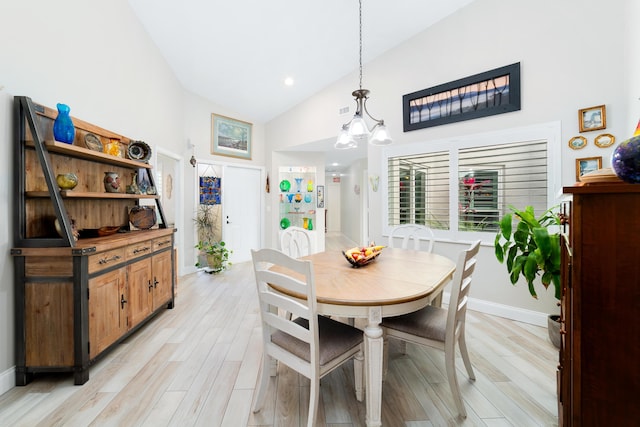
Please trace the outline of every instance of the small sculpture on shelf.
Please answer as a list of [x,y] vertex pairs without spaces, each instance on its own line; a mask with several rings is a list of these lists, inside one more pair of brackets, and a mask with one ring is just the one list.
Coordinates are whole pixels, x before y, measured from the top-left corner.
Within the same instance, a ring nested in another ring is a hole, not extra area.
[[111,193],[118,193],[120,190],[120,179],[118,173],[110,171],[106,171],[103,181],[104,183],[105,191]]

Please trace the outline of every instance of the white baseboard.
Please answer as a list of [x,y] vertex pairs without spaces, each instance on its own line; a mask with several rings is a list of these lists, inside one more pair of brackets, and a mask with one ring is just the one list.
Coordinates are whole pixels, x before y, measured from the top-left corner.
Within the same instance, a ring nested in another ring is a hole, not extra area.
[[[505,318],[531,324],[538,326],[547,327],[547,318],[550,313],[539,312],[506,305],[478,299],[469,298],[468,303],[468,309]],[[448,292],[443,292],[443,301],[448,301],[450,296]]]
[[0,374],[0,395],[1,395],[8,391],[16,386],[15,379],[16,381],[15,372],[15,367],[11,367],[5,371]]

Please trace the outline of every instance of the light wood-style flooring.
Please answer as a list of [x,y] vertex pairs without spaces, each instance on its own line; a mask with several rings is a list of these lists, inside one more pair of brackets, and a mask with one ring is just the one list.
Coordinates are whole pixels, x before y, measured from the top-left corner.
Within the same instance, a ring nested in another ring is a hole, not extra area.
[[[71,374],[41,375],[27,386],[15,388],[0,396],[0,426],[299,426],[306,425],[309,385],[308,380],[280,364],[277,377],[272,378],[266,406],[256,415],[251,410],[261,358],[261,338],[254,281],[250,263],[240,263],[222,274],[212,275],[200,272],[180,278],[175,309],[163,312],[92,367],[89,380],[84,386],[74,386]],[[458,374],[468,415],[466,420],[458,418],[446,379],[443,356],[440,351],[408,345],[406,355],[400,354],[396,343],[390,342],[389,371],[383,389],[382,421],[384,426],[556,426],[557,422],[555,372],[559,355],[548,339],[546,329],[468,310],[467,319],[467,341],[477,380],[470,383],[459,359]],[[365,406],[354,397],[352,364],[348,363],[324,378],[321,383],[321,401],[317,426],[365,426]],[[349,247],[349,243],[335,237],[328,240],[327,249]]]

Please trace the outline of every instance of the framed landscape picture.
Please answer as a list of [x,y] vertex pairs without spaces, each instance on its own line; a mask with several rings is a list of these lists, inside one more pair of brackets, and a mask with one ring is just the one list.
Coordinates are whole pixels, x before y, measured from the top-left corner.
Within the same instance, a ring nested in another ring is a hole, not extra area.
[[212,114],[212,154],[246,159],[251,160],[252,136],[252,124],[217,114]]
[[580,181],[580,177],[585,174],[602,168],[602,157],[590,157],[588,158],[580,158],[576,159],[576,181]]
[[580,132],[585,132],[604,129],[606,128],[606,109],[605,105],[596,106],[582,109],[579,110],[579,128]]
[[521,106],[520,79],[520,62],[509,65],[415,92],[403,96],[403,127],[405,132],[435,126],[473,119],[520,110]]

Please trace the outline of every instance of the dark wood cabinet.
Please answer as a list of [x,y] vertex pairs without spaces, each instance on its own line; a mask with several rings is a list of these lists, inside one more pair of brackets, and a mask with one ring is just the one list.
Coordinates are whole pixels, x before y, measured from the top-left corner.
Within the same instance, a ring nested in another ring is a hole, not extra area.
[[562,426],[636,426],[640,423],[640,217],[640,185],[620,184],[595,184],[565,188],[564,192],[572,196],[571,201],[564,202],[563,209],[570,219],[565,229],[562,251],[563,268],[562,272],[563,294],[561,302],[562,340],[558,373],[559,423]]
[[[150,164],[123,156],[131,139],[75,118],[76,137],[72,144],[56,142],[53,137],[53,124],[57,114],[55,110],[33,103],[28,97],[16,97],[14,103],[14,239],[12,251],[15,273],[16,350],[16,385],[25,385],[36,372],[73,372],[75,384],[84,384],[89,378],[89,367],[96,359],[147,321],[164,307],[172,308],[174,303],[175,273],[174,229],[167,227],[159,197],[155,192],[125,192],[123,187],[141,173],[148,177],[150,186],[155,188]],[[145,223],[151,227],[130,227],[130,214],[145,203],[153,205],[158,218],[158,228],[151,222]],[[103,153],[86,144],[88,134],[104,144],[117,142],[123,148],[120,155]],[[78,230],[98,230],[106,226],[118,226],[124,231],[113,234],[74,238],[73,223]],[[122,178],[122,189],[117,192],[105,192],[103,180],[106,172],[117,172]],[[64,190],[58,187],[55,176],[69,172],[76,174],[79,182],[76,188]]]

